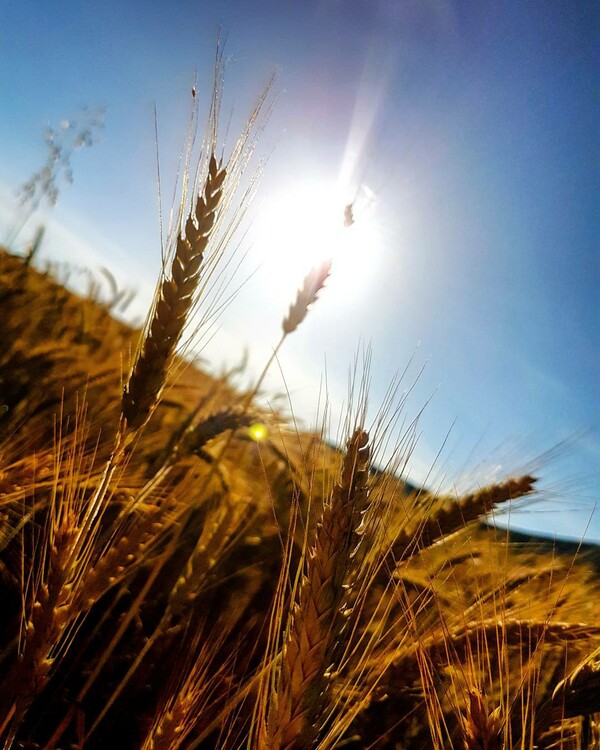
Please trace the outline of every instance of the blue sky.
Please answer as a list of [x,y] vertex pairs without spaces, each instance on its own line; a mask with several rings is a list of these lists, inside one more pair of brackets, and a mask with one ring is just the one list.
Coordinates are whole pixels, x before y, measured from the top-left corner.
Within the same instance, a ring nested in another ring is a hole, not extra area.
[[[426,366],[406,407],[409,418],[432,396],[422,418],[410,476],[422,481],[448,434],[444,449],[427,481],[462,487],[517,471],[537,470],[543,478],[544,502],[511,518],[515,526],[579,537],[589,521],[588,536],[600,540],[600,511],[590,520],[594,503],[600,499],[600,332],[597,155],[593,38],[599,24],[593,2],[451,2],[447,0],[334,0],[314,2],[59,2],[24,1],[0,6],[0,220],[7,227],[13,191],[44,162],[43,128],[73,116],[81,105],[107,106],[102,142],[73,156],[74,186],[64,189],[48,226],[45,255],[110,267],[122,282],[139,289],[141,302],[150,291],[160,260],[153,110],[157,106],[164,203],[168,203],[188,120],[191,82],[198,70],[198,100],[208,102],[217,27],[223,24],[228,60],[223,111],[236,131],[274,69],[278,71],[275,108],[258,151],[272,153],[250,214],[257,216],[247,235],[248,254],[240,279],[257,269],[221,318],[221,329],[205,352],[213,368],[240,358],[244,345],[252,343],[251,368],[257,370],[278,338],[279,321],[303,273],[303,254],[293,247],[297,226],[269,230],[275,215],[286,215],[288,223],[311,224],[310,190],[326,194],[341,176],[351,198],[364,184],[376,197],[372,203],[360,192],[365,225],[359,257],[339,261],[326,292],[301,329],[286,344],[280,362],[296,413],[308,424],[314,420],[320,380],[325,371],[333,405],[343,403],[348,370],[360,341],[373,345],[372,402],[374,411],[393,375],[415,355],[405,386]],[[543,453],[565,440],[556,457],[537,461]],[[275,371],[269,387],[283,390],[281,375]]]

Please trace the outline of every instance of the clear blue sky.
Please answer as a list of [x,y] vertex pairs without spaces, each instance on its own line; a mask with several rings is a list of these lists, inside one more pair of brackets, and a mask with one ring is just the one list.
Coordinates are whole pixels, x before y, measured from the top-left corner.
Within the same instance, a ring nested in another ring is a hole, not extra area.
[[[344,396],[347,369],[360,340],[373,343],[372,404],[380,401],[392,376],[416,351],[413,375],[428,361],[406,410],[410,417],[434,393],[422,418],[411,476],[421,481],[452,426],[445,450],[430,481],[464,485],[530,468],[541,472],[546,501],[529,514],[514,516],[513,525],[579,537],[600,497],[600,257],[598,239],[598,145],[594,37],[599,29],[597,3],[565,1],[346,0],[182,2],[48,2],[24,0],[0,6],[0,189],[4,204],[0,219],[6,226],[11,194],[45,159],[42,130],[73,115],[82,104],[107,106],[102,143],[74,155],[74,186],[63,191],[49,227],[45,253],[54,257],[81,252],[81,262],[104,263],[128,283],[147,291],[159,264],[153,107],[157,105],[164,201],[168,203],[187,120],[193,71],[198,70],[198,97],[208,99],[217,26],[221,23],[227,38],[226,116],[233,109],[235,128],[274,69],[279,69],[275,110],[262,141],[264,154],[276,146],[263,178],[256,210],[273,197],[294,200],[297,185],[335,180],[353,152],[348,183],[368,185],[377,195],[367,214],[378,231],[377,250],[366,245],[354,282],[335,288],[335,278],[302,329],[288,341],[281,362],[297,412],[310,423],[325,362],[333,401]],[[265,236],[250,232],[249,270],[254,256],[265,261],[222,318],[223,329],[208,350],[213,364],[238,359],[245,344],[252,342],[255,368],[276,341],[280,317],[294,287],[280,290],[261,250]],[[536,465],[538,455],[565,439],[570,441],[557,458]],[[591,521],[587,536],[600,540],[600,510]],[[297,205],[298,216],[309,221],[310,206]],[[284,237],[278,262],[286,265]]]

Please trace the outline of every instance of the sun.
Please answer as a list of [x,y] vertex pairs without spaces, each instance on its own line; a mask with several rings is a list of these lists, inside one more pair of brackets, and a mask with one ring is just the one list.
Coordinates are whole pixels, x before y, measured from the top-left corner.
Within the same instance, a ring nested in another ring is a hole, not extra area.
[[379,256],[379,235],[374,217],[373,207],[375,196],[365,185],[351,193],[332,181],[303,179],[265,200],[260,212],[255,246],[261,263],[271,280],[288,288],[296,288],[310,269],[327,260],[333,261],[332,276],[328,284],[331,289],[343,287],[345,295],[360,287]]

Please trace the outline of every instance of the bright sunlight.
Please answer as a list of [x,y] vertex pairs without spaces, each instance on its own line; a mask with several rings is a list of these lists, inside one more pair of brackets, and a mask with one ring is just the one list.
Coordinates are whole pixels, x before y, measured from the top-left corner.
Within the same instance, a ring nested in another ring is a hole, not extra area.
[[328,295],[352,296],[361,288],[379,261],[381,244],[375,216],[375,195],[367,185],[361,185],[356,191],[343,190],[333,182],[303,180],[267,200],[259,214],[260,218],[256,236],[256,252],[261,264],[261,272],[266,272],[271,280],[288,288],[296,288],[310,269],[326,260],[332,260],[335,271],[328,283]]

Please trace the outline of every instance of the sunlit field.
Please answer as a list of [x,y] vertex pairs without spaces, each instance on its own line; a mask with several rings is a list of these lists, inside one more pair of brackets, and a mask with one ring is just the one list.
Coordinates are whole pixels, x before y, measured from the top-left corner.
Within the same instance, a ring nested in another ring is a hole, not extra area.
[[[246,210],[244,183],[264,114],[262,98],[235,144],[221,142],[216,83],[206,129],[184,166],[183,189],[153,301],[141,330],[122,322],[131,297],[109,274],[92,271],[86,296],[66,289],[55,266],[40,261],[35,243],[24,253],[0,248],[1,335],[0,340],[0,737],[3,748],[164,750],[219,749],[281,750],[568,749],[600,748],[600,583],[597,559],[587,547],[519,540],[490,524],[495,512],[522,508],[536,500],[539,477],[518,472],[464,493],[439,494],[404,481],[418,434],[418,415],[407,413],[403,390],[393,391],[372,418],[368,409],[369,354],[354,368],[341,436],[323,429],[305,433],[265,402],[264,382],[283,348],[308,317],[318,317],[321,297],[350,296],[383,261],[373,188],[307,180],[254,204],[257,262],[268,268],[270,285],[292,290],[262,374],[241,389],[238,371],[210,377],[186,356],[227,295],[219,291],[238,217]],[[314,394],[322,402],[323,425],[327,425],[327,397]]]

